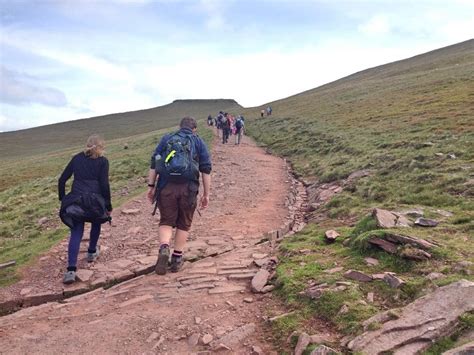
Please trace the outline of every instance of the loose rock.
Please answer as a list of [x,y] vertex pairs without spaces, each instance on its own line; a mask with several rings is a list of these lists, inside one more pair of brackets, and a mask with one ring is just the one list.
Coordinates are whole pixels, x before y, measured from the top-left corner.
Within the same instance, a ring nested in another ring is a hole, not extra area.
[[329,230],[325,232],[325,235],[326,241],[330,242],[334,242],[336,239],[336,238],[340,236],[340,235],[337,231],[333,230]]
[[348,270],[345,274],[344,272],[344,277],[354,280],[362,282],[368,282],[372,281],[372,277],[363,273],[359,271],[353,270]]
[[261,292],[268,281],[270,276],[270,273],[266,270],[261,268],[253,278],[251,282],[251,288],[253,292],[257,293]]
[[414,223],[419,226],[426,227],[435,227],[440,223],[434,220],[421,217],[419,218],[417,218]]
[[372,213],[373,217],[376,219],[377,225],[381,228],[409,227],[411,226],[409,220],[402,215],[386,210],[375,208]]

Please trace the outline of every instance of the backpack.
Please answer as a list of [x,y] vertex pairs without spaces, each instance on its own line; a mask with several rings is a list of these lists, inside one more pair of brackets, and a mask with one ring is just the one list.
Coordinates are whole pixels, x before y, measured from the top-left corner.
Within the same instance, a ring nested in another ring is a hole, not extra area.
[[156,165],[156,169],[159,174],[166,175],[168,181],[177,182],[184,182],[199,179],[199,170],[198,161],[194,159],[195,154],[194,149],[193,136],[182,132],[177,132],[170,136],[159,158]]
[[235,127],[239,130],[243,127],[243,123],[241,119],[237,119],[237,121],[235,123]]

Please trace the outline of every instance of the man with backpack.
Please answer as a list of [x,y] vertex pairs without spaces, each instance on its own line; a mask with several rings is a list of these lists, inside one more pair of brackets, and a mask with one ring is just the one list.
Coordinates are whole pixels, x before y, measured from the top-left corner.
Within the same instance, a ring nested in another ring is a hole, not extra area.
[[235,143],[236,145],[240,144],[244,128],[244,122],[243,117],[239,115],[236,120],[235,123],[236,132],[235,133]]
[[155,269],[156,273],[162,275],[166,274],[170,253],[170,242],[174,227],[176,231],[174,248],[171,258],[171,264],[170,268],[172,272],[177,272],[183,264],[183,252],[190,230],[194,213],[197,206],[197,198],[199,186],[199,175],[201,174],[204,190],[200,202],[200,209],[208,208],[211,179],[210,174],[212,167],[211,160],[206,144],[196,133],[197,123],[193,117],[185,117],[181,120],[179,132],[165,135],[156,148],[152,156],[148,178],[148,199],[158,207],[160,212],[160,219],[158,232],[160,244],[159,255]]
[[223,141],[222,139],[223,144],[227,143],[230,135],[231,129],[231,123],[227,113],[225,113],[222,118],[221,125],[223,133]]

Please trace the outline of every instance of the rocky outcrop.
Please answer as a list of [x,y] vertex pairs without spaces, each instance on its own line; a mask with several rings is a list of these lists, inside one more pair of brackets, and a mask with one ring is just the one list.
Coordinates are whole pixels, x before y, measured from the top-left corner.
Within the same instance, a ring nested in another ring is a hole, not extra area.
[[349,342],[348,347],[351,351],[367,354],[380,354],[386,352],[390,352],[394,354],[414,354],[427,348],[435,341],[441,337],[449,335],[454,329],[459,317],[466,312],[474,310],[474,282],[462,280],[440,288],[433,292],[416,300],[402,309],[396,319],[376,316],[365,322],[369,323],[378,324],[378,330],[368,331]]

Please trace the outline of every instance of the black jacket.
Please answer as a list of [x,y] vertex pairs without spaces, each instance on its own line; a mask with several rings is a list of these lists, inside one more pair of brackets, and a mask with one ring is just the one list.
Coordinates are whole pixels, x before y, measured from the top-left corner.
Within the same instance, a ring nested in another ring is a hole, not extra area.
[[[58,181],[58,195],[61,202],[60,217],[64,224],[72,228],[75,221],[98,223],[103,223],[110,220],[109,214],[106,212],[112,210],[108,177],[109,166],[108,161],[105,157],[101,157],[94,159],[87,157],[84,153],[80,153],[73,157],[61,175]],[[67,181],[73,174],[74,176],[71,192],[65,195],[65,185]]]

